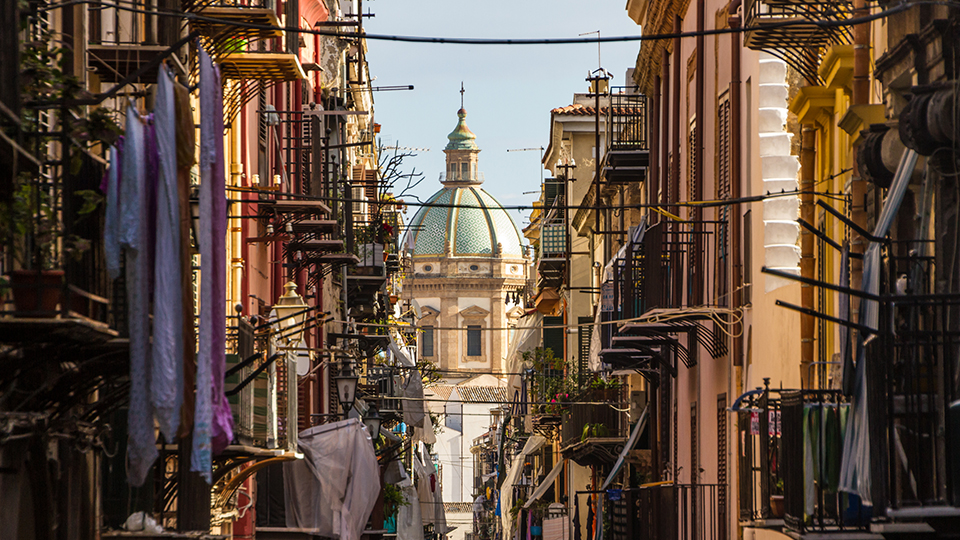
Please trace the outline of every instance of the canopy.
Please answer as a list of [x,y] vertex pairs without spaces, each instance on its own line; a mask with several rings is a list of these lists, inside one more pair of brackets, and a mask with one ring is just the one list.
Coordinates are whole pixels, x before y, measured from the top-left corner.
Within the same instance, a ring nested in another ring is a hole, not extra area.
[[314,427],[300,433],[298,446],[306,459],[284,463],[284,479],[286,527],[313,530],[317,535],[346,540],[358,540],[380,493],[379,467],[370,438],[361,422],[354,418]]
[[[864,505],[872,505],[872,493],[869,431],[869,415],[867,397],[866,358],[864,336],[858,333],[856,355],[857,361],[854,377],[854,392],[851,415],[845,430],[840,476],[840,491],[858,494]],[[903,200],[919,155],[913,150],[908,149],[904,152],[873,232],[875,238],[885,237]],[[880,274],[880,244],[872,241],[865,253],[863,263],[862,289],[875,295],[879,294]],[[862,299],[860,313],[860,324],[874,329],[878,328],[878,306],[877,301]]]
[[528,500],[524,505],[524,509],[530,507],[532,503],[542,497],[562,471],[565,465],[568,460],[564,460],[564,461],[554,466],[550,472],[538,486]]
[[516,482],[522,471],[526,456],[536,451],[546,443],[546,439],[539,435],[533,435],[527,441],[522,450],[514,459],[506,475],[500,491],[500,498],[501,518],[504,534],[504,538],[510,538],[509,532],[512,527],[512,521],[510,517],[510,510],[513,506],[513,486]]

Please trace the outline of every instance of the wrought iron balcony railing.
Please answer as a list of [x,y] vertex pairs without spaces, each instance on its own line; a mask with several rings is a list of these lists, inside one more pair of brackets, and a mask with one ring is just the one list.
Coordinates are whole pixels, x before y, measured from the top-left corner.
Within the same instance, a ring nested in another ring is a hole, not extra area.
[[885,390],[885,403],[869,411],[880,418],[885,429],[881,442],[886,458],[888,514],[895,518],[905,512],[923,513],[931,509],[960,506],[960,403],[960,384],[956,375],[960,369],[960,360],[957,356],[960,334],[957,316],[960,311],[960,294],[940,294],[936,295],[896,296],[881,306],[881,328],[887,328],[876,347],[868,351],[870,366],[876,366],[872,374],[868,371],[869,383]]
[[781,413],[780,424],[782,432],[779,460],[780,478],[782,477],[786,527],[801,533],[820,531],[861,530],[869,525],[871,514],[870,508],[862,505],[857,497],[839,492],[839,482],[844,436],[844,427],[849,417],[850,405],[838,390],[780,390]]
[[620,401],[620,389],[589,389],[583,392],[577,400],[585,403],[574,403],[562,411],[561,448],[568,447],[592,439],[617,438],[625,436],[626,423],[624,419],[624,414],[615,408]]
[[802,0],[748,0],[744,6],[746,32],[744,38],[745,45],[752,49],[766,51],[780,58],[803,75],[812,86],[821,84],[818,69],[826,46],[849,43],[851,39],[850,27],[846,26],[825,26],[816,23],[823,21],[841,21],[852,17],[852,2],[841,0],[809,1]]
[[636,92],[636,87],[616,87],[611,91],[610,105],[607,109],[608,144],[603,162],[603,172],[605,180],[612,183],[645,181],[649,161],[648,127],[647,112],[647,97]]
[[722,507],[719,503],[724,486],[713,484],[667,484],[620,490],[614,496],[617,500],[611,500],[611,494],[607,492],[606,497],[611,508],[611,537],[615,540],[719,540],[725,538],[726,518],[719,513]]

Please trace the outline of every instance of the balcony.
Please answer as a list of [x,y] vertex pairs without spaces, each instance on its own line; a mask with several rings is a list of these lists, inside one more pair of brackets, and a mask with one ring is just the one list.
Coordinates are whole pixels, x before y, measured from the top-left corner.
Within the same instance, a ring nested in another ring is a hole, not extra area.
[[544,206],[539,218],[539,237],[537,261],[537,269],[540,279],[539,287],[544,288],[559,288],[565,283],[568,258],[568,249],[567,210],[564,206],[566,198],[566,180],[550,178],[543,183],[542,194]]
[[960,337],[955,315],[960,307],[960,294],[940,294],[908,297],[897,296],[881,305],[881,326],[892,330],[881,335],[880,343],[868,349],[869,361],[883,360],[884,369],[868,375],[872,383],[884,389],[883,403],[870,408],[870,412],[884,427],[885,433],[882,438],[875,438],[888,458],[884,466],[886,478],[877,478],[873,484],[886,484],[888,518],[905,521],[923,519],[939,529],[960,527],[960,451],[960,407],[957,400],[960,395],[960,386],[955,375],[960,367],[956,352]]
[[744,43],[748,48],[766,51],[780,58],[803,75],[809,84],[816,86],[823,83],[817,71],[826,48],[833,45],[850,43],[852,37],[849,26],[824,27],[813,23],[820,21],[842,21],[852,17],[852,3],[841,0],[831,0],[810,2],[801,0],[748,0],[745,4]]
[[635,87],[619,87],[612,90],[610,98],[611,104],[606,110],[608,118],[609,134],[609,143],[603,159],[602,170],[607,183],[632,183],[645,181],[649,163],[649,153],[647,115],[647,96],[635,93]]
[[607,466],[613,464],[626,443],[626,432],[627,424],[622,413],[615,409],[622,400],[619,387],[605,389],[589,389],[583,392],[577,401],[561,412],[560,447],[563,457],[571,459],[583,466]]
[[[712,301],[701,280],[706,271],[705,248],[723,222],[702,222],[662,223],[647,227],[645,223],[639,226],[620,257],[613,261],[613,278],[602,285],[602,320],[652,318],[649,322],[642,321],[621,326],[605,325],[601,332],[601,353],[604,362],[622,369],[641,369],[641,374],[652,376],[662,365],[672,375],[676,373],[675,358],[689,367],[697,364],[697,343],[704,346],[715,359],[726,353],[725,342],[710,325],[716,323],[704,312],[682,306],[710,305]],[[666,314],[671,314],[669,322],[656,322],[651,320]]]
[[611,539],[616,540],[718,540],[726,538],[726,517],[720,514],[720,499],[725,486],[713,484],[644,485],[639,488],[621,490],[615,494],[616,500],[608,493],[612,524]]
[[[184,2],[184,11],[205,17],[202,19],[192,19],[191,27],[213,42],[222,42],[229,39],[259,39],[280,38],[284,35],[278,15],[275,0],[237,0],[235,1],[215,1],[211,2],[195,1]],[[262,28],[247,28],[230,25],[231,21],[257,25]]]
[[[95,6],[88,9],[89,24],[87,50],[89,66],[102,82],[117,83],[152,63],[173,43],[170,30],[178,24],[173,18],[156,15],[157,6],[143,0],[138,0],[127,6],[140,12],[108,6]],[[157,69],[148,69],[135,82],[150,84],[156,83]]]

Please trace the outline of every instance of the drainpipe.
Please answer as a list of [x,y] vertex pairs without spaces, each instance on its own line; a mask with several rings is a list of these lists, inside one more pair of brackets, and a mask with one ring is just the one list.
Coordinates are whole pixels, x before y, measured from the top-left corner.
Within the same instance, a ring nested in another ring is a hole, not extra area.
[[[801,132],[800,171],[800,218],[812,225],[815,219],[814,200],[813,191],[815,187],[816,129],[811,125],[804,125]],[[800,315],[801,363],[801,379],[802,389],[814,388],[811,366],[814,361],[814,337],[815,327],[814,316],[807,314]],[[805,228],[800,229],[801,251],[800,270],[802,278],[815,279],[814,243],[813,234]],[[801,306],[808,310],[814,310],[814,293],[813,286],[804,282],[801,286]]]
[[668,110],[670,103],[670,55],[665,45],[662,50],[662,77],[661,75],[662,89],[660,104],[662,109],[661,122],[661,136],[662,144],[659,144],[661,154],[660,159],[661,164],[660,177],[660,205],[665,208],[668,202],[669,189],[670,171],[669,152],[670,146],[667,142],[670,129],[670,117]]
[[[869,103],[869,48],[870,30],[869,23],[862,23],[853,26],[854,58],[851,104],[853,106]],[[866,182],[862,179],[856,159],[854,159],[852,165],[851,189],[851,219],[858,225],[866,229],[868,216],[866,207],[867,189]],[[861,258],[851,257],[851,288],[860,290],[862,283],[863,264]],[[851,253],[862,254],[866,247],[866,240],[852,229],[850,233],[850,248]],[[853,17],[861,17],[869,14],[869,10],[866,6],[866,0],[854,0],[853,4],[854,10]],[[851,320],[857,320],[859,313],[859,299],[851,296]]]
[[[705,66],[704,58],[705,54],[705,0],[698,0],[697,4],[696,71],[696,97],[695,110],[697,126],[695,140],[695,147],[691,151],[696,165],[694,183],[693,198],[698,201],[703,200],[704,184],[704,162],[703,158],[704,152],[703,136],[706,124],[705,119],[705,76],[704,72]],[[694,297],[692,305],[702,305],[704,301],[704,269],[702,209],[696,207],[691,214],[694,220],[694,254],[693,265],[695,280],[693,288]],[[695,478],[697,471],[692,471]]]
[[[245,305],[244,300],[241,296],[241,286],[243,267],[243,260],[241,256],[241,245],[244,243],[241,238],[242,230],[241,223],[245,220],[238,218],[233,218],[229,227],[230,235],[230,293],[231,301],[228,311],[232,311],[234,306],[238,303]],[[230,187],[241,187],[242,165],[240,158],[240,150],[241,146],[239,128],[239,115],[233,122],[229,129],[230,175]],[[241,215],[243,207],[242,203],[229,203],[231,214]]]
[[[739,32],[734,31],[730,33],[731,41],[731,80],[730,85],[731,131],[730,144],[731,166],[731,197],[736,200],[741,197],[741,130],[741,45]],[[742,210],[739,204],[730,208],[732,269],[740,271],[739,275],[734,276],[732,304],[732,309],[739,310],[743,307],[743,291],[745,272],[749,270],[742,268],[741,242],[742,228]],[[733,338],[733,366],[743,366],[743,335],[742,327],[738,337]],[[729,26],[733,29],[740,28],[740,18],[737,12],[741,4],[741,0],[734,0],[729,7]]]
[[[647,190],[647,203],[654,206],[657,202],[659,187],[658,181],[659,177],[659,142],[661,134],[658,129],[660,115],[659,110],[661,99],[661,75],[654,75],[654,92],[650,103],[648,103],[650,116],[646,135],[649,142],[650,164],[646,178]],[[652,224],[658,221],[656,212],[646,211],[648,222]]]
[[[673,41],[673,55],[674,59],[673,72],[674,81],[672,111],[672,136],[671,145],[673,149],[673,161],[671,165],[670,192],[670,202],[675,203],[680,200],[679,192],[680,166],[680,131],[681,123],[680,119],[681,77],[681,41],[679,35],[681,31],[682,21],[681,16],[675,15],[674,30],[676,36]],[[673,264],[672,287],[673,291],[672,307],[679,307],[683,301],[682,291],[683,275],[683,270],[679,264]],[[679,241],[678,225],[673,223],[674,241]],[[679,214],[679,205],[674,205],[671,209],[675,214]]]

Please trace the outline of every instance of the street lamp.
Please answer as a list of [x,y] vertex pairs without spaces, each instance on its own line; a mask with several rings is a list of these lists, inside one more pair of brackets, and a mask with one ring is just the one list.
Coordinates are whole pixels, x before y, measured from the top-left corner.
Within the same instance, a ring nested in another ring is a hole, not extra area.
[[280,328],[284,330],[298,328],[293,333],[283,333],[289,343],[302,341],[303,327],[307,315],[306,310],[310,307],[305,304],[304,300],[297,292],[297,285],[293,280],[284,285],[285,292],[278,300],[274,307],[277,316],[281,321]]
[[333,377],[337,387],[339,400],[344,412],[345,417],[353,407],[359,378],[353,370],[353,364],[350,360],[342,362],[337,376]]
[[382,419],[379,414],[378,407],[371,403],[368,408],[367,412],[363,418],[363,422],[371,436],[372,441],[375,447],[379,438]]

